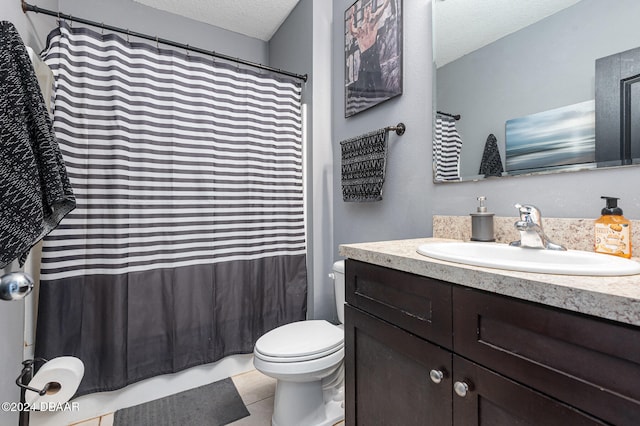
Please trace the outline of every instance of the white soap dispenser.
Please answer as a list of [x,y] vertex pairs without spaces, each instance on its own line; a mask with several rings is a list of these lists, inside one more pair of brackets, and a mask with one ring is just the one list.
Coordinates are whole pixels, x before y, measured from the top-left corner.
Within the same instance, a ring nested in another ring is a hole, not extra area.
[[476,213],[471,213],[472,225],[472,234],[471,239],[472,241],[491,242],[495,242],[494,233],[494,213],[489,213],[485,204],[486,198],[485,196],[481,196],[476,199],[480,202]]

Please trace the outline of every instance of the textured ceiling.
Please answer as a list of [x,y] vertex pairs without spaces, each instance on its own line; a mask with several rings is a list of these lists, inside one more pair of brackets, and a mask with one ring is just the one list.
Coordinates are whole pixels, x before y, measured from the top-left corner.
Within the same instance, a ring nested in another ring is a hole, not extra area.
[[133,0],[138,3],[196,20],[265,41],[270,39],[300,0]]
[[[538,21],[576,3],[581,0],[432,0],[434,8],[435,46],[435,59],[438,67],[443,65],[509,34]],[[300,0],[132,0],[138,3],[203,22],[265,41],[270,39]]]
[[439,67],[498,39],[536,22],[576,3],[581,0],[433,0],[435,36],[434,35],[435,49],[434,53],[436,64]]

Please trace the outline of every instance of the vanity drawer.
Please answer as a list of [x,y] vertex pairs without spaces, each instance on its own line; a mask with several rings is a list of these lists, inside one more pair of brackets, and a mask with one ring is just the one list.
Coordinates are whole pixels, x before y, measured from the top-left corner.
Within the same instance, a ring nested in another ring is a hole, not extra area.
[[456,286],[453,290],[454,351],[480,364],[608,422],[618,425],[638,425],[640,417],[640,328],[590,317],[511,298]]
[[346,292],[346,302],[350,305],[361,309],[425,339],[450,349],[452,344],[451,284],[436,280],[378,266],[348,259],[345,266]]

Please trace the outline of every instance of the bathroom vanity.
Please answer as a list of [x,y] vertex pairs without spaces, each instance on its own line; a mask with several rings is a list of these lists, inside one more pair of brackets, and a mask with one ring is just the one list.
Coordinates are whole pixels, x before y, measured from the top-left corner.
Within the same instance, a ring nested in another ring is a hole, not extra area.
[[345,357],[346,369],[346,425],[373,424],[416,425],[571,425],[594,424],[640,425],[640,275],[621,277],[582,277],[526,273],[470,266],[432,259],[416,254],[416,247],[436,239],[410,240],[342,245],[339,252],[346,257]]

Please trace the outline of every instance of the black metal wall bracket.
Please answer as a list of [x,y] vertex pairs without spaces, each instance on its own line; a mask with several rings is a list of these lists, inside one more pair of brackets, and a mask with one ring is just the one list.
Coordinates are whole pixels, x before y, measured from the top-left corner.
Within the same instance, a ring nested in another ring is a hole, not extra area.
[[401,136],[402,135],[405,133],[406,129],[406,127],[404,123],[400,122],[395,126],[389,126],[384,129],[387,131],[395,131],[397,135]]

